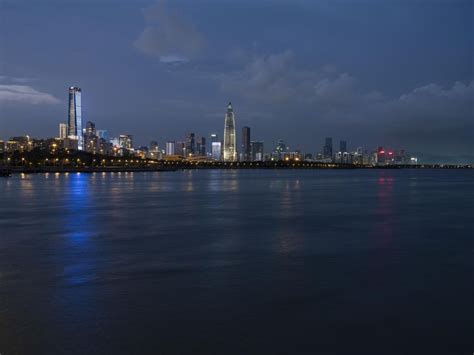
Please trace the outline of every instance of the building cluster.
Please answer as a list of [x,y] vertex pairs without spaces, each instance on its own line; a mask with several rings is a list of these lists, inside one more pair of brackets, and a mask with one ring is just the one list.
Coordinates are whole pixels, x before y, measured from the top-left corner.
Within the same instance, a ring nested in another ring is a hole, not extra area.
[[369,152],[360,147],[354,151],[350,151],[345,140],[339,141],[339,149],[334,149],[332,137],[327,137],[321,151],[315,154],[309,153],[304,154],[299,150],[292,150],[283,140],[279,140],[270,153],[264,151],[264,141],[251,141],[251,128],[246,126],[241,129],[240,142],[240,148],[237,147],[236,120],[232,104],[228,104],[224,117],[224,128],[222,140],[217,133],[211,134],[208,141],[205,137],[196,137],[195,133],[188,133],[184,140],[177,141],[171,140],[166,142],[162,149],[155,140],[150,142],[149,146],[134,147],[132,134],[122,134],[117,137],[110,137],[107,130],[97,129],[94,122],[88,121],[83,125],[82,110],[81,89],[73,86],[69,88],[68,115],[67,122],[59,124],[59,134],[58,138],[42,139],[32,139],[28,136],[12,137],[6,142],[0,141],[0,153],[17,151],[22,152],[28,151],[38,148],[48,149],[53,151],[57,149],[76,150],[108,156],[132,156],[151,159],[180,160],[185,159],[190,160],[237,161],[302,161],[327,162],[366,165],[370,164],[375,165],[417,164],[417,159],[406,154],[403,150],[397,151],[380,147],[376,150]]

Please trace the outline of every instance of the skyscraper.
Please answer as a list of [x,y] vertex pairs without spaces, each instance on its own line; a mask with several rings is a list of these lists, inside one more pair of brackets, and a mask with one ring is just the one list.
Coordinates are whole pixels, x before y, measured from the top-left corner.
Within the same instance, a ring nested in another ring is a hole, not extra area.
[[326,137],[325,140],[325,144],[323,147],[323,155],[324,159],[332,159],[333,155],[333,149],[332,138],[330,137]]
[[59,137],[60,139],[64,139],[67,138],[67,124],[65,123],[60,123],[59,126]]
[[213,160],[219,161],[221,160],[222,150],[222,144],[220,140],[219,142],[218,135],[216,134],[211,134],[211,156]]
[[250,127],[246,126],[242,128],[241,143],[241,160],[243,161],[247,161],[251,160],[251,154],[250,133]]
[[83,142],[82,121],[81,98],[81,88],[71,86],[69,89],[69,101],[68,124],[68,137],[77,141],[78,150],[83,150],[84,147]]
[[199,148],[196,153],[201,156],[206,156],[206,139],[205,137],[201,137],[199,141],[198,140]]
[[236,161],[237,156],[236,147],[235,121],[235,117],[231,103],[229,102],[225,116],[224,138],[224,142],[223,153],[224,161]]

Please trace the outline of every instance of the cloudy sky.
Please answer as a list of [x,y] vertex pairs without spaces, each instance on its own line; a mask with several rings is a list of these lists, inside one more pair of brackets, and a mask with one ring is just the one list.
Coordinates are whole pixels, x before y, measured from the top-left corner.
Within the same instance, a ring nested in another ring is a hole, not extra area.
[[150,140],[157,140],[162,147],[166,140],[182,140],[187,132],[208,136],[215,132],[222,135],[227,102],[232,101],[236,114],[237,129],[247,125],[252,127],[252,140],[264,140],[267,151],[281,138],[293,148],[311,152],[320,151],[325,135],[347,140],[350,149],[360,146],[370,150],[379,145],[418,153],[428,160],[457,161],[474,161],[474,115],[473,34],[474,12],[472,0],[335,0],[329,1],[307,0],[190,0],[186,1],[118,0],[1,0],[0,5],[0,139],[15,135],[56,136],[58,122],[67,121],[67,88],[73,84],[83,89],[83,119],[94,121],[98,129],[108,129],[112,136],[124,133],[134,134],[136,144],[148,144]]

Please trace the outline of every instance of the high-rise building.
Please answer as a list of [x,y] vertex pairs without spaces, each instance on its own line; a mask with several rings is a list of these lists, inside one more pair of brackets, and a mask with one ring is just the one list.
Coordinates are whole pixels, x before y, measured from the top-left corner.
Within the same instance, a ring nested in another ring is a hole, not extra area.
[[173,141],[167,141],[165,147],[165,154],[168,155],[175,155],[175,142]]
[[97,142],[98,138],[96,134],[95,124],[93,122],[89,121],[86,124],[86,126],[85,131],[83,135],[84,139],[84,150],[91,153],[96,153],[97,149]]
[[211,155],[212,159],[216,161],[220,161],[222,156],[222,142],[218,141],[216,141],[211,143]]
[[193,133],[189,133],[186,138],[186,154],[189,155],[193,155],[196,153],[195,150],[195,134]]
[[247,161],[251,160],[251,154],[250,133],[250,127],[246,126],[242,128],[241,143],[241,160],[243,161]]
[[235,122],[235,118],[232,106],[233,105],[229,102],[225,116],[224,139],[223,155],[224,161],[236,161],[237,159],[236,145]]
[[339,150],[342,154],[343,153],[347,152],[347,141],[343,140],[340,141],[340,146]]
[[332,159],[333,155],[333,149],[332,138],[330,137],[326,137],[325,140],[325,144],[323,147],[323,158],[326,159]]
[[196,154],[200,156],[206,156],[206,139],[205,137],[201,137],[198,141],[196,147]]
[[264,143],[259,141],[252,141],[251,144],[251,155],[252,161],[263,161],[264,155]]
[[69,89],[69,100],[68,123],[68,138],[77,140],[77,145],[79,151],[84,149],[83,141],[82,122],[81,90],[81,88],[71,86]]
[[64,139],[67,138],[68,132],[67,128],[67,124],[65,123],[60,123],[59,126],[59,137],[60,139]]
[[219,161],[221,160],[222,150],[222,143],[223,142],[219,141],[218,136],[217,134],[211,134],[211,158],[214,160]]

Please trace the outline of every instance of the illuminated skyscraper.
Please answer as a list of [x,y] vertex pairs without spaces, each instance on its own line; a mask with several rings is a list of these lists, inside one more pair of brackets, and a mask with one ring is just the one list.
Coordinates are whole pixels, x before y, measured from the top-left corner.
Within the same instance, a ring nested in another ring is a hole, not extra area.
[[223,155],[224,161],[236,161],[237,159],[236,145],[235,122],[235,118],[232,106],[230,102],[229,102],[226,113],[225,118],[224,136],[224,140]]
[[77,87],[69,87],[69,101],[68,124],[68,137],[77,140],[78,151],[84,149],[83,141],[82,122],[81,97],[81,89]]

